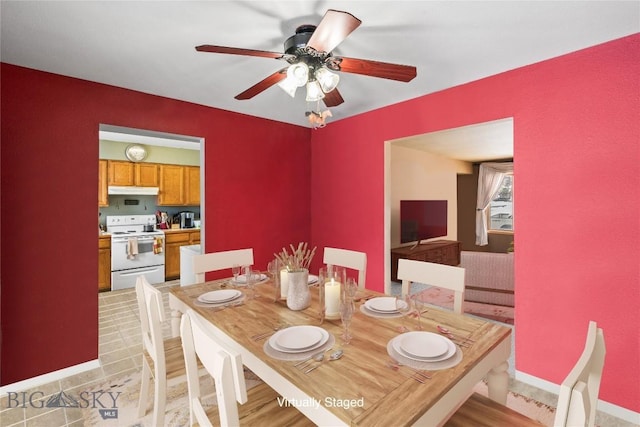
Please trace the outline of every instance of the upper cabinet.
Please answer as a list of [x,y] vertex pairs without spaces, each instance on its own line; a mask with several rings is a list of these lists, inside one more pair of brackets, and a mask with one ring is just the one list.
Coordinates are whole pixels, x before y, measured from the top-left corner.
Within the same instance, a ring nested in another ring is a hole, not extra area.
[[99,207],[105,207],[109,205],[108,198],[108,171],[107,160],[99,160],[99,170],[98,193],[98,201]]
[[200,167],[194,166],[185,166],[185,186],[186,184],[185,197],[186,197],[185,204],[193,206],[200,205]]
[[136,163],[125,161],[108,160],[108,184],[114,186],[144,186],[157,187],[159,184],[159,165],[152,163]]
[[188,166],[161,164],[159,168],[160,183],[159,184],[160,190],[158,196],[158,205],[171,206],[194,206],[200,204],[200,167],[194,166]]

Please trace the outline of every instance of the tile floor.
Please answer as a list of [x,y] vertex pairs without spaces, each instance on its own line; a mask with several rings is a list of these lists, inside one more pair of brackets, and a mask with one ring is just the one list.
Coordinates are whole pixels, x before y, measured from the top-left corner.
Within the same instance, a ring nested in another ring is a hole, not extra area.
[[[17,405],[13,402],[10,409],[7,397],[0,398],[0,427],[79,427],[83,425],[81,408],[55,408],[51,409],[44,407],[44,403],[51,395],[64,391],[72,395],[77,395],[82,391],[107,381],[141,369],[142,349],[138,309],[134,289],[99,293],[99,356],[101,367],[40,386],[26,391],[28,397],[33,392],[38,392],[32,403]],[[556,395],[529,386],[512,379],[510,386],[512,390],[546,404],[554,406],[557,399]],[[604,427],[634,427],[634,425],[604,414],[599,414],[598,425]],[[165,294],[171,286],[179,285],[178,280],[157,285]],[[164,327],[164,337],[170,337],[170,322],[166,321]],[[166,313],[168,317],[168,299],[165,295],[164,301]]]

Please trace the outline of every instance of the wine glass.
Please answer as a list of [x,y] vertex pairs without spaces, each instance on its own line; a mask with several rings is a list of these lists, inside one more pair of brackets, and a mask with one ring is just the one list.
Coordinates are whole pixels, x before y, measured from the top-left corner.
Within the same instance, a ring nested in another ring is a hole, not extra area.
[[340,302],[340,315],[344,329],[342,337],[344,345],[349,344],[352,337],[350,333],[349,328],[354,312],[354,304],[350,298],[343,298]]
[[348,278],[346,281],[345,288],[345,292],[346,296],[352,300],[354,299],[358,290],[358,285],[355,279],[353,278]]
[[410,330],[405,326],[405,318],[407,314],[411,312],[412,306],[412,300],[409,294],[396,297],[396,308],[398,312],[402,315],[402,326],[399,328],[401,332],[406,332]]
[[413,295],[412,298],[415,310],[416,318],[417,316],[418,328],[419,330],[423,330],[423,328],[421,322],[421,315],[426,305],[426,303],[423,299],[419,293]]
[[232,267],[232,272],[234,279],[234,284],[237,284],[238,282],[238,277],[240,273],[241,269],[241,266],[237,264],[234,264]]
[[250,266],[245,268],[245,274],[247,294],[247,300],[251,300],[256,298],[255,284],[259,281],[260,273],[258,270],[252,270]]

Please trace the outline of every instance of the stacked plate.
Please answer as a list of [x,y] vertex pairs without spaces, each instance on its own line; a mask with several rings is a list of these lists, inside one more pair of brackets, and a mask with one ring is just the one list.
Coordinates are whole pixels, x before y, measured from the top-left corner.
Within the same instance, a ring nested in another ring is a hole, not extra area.
[[315,284],[318,282],[319,278],[318,276],[309,274],[308,277],[308,284],[310,285]]
[[243,295],[241,291],[233,289],[226,289],[220,290],[212,291],[205,293],[197,297],[197,301],[202,304],[211,305],[216,306],[214,305],[225,304],[231,302],[238,299]]
[[[247,281],[246,275],[242,274],[242,275],[237,276],[237,278],[233,278],[232,277],[231,282],[236,285],[246,285]],[[258,283],[262,282],[268,279],[266,275],[261,273],[259,276],[257,284]]]
[[[396,297],[376,297],[366,301],[365,303],[361,305],[361,311],[366,314],[373,317],[398,317],[403,315],[398,310],[396,304]],[[407,303],[402,302],[403,304]]]
[[303,325],[301,326],[294,326],[278,331],[265,342],[263,348],[266,354],[276,359],[283,360],[301,360],[306,359],[319,352],[333,347],[335,340],[333,336],[323,329],[316,326]]
[[447,338],[435,333],[419,331],[403,333],[390,341],[391,347],[401,356],[417,362],[426,362],[430,363],[446,361],[451,358],[456,354],[457,348],[455,344]]

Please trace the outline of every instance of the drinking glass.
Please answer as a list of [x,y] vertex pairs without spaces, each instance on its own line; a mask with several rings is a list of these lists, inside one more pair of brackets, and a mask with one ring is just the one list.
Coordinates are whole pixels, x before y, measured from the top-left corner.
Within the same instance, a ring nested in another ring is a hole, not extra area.
[[347,297],[348,296],[352,301],[354,298],[358,290],[358,285],[355,279],[353,278],[348,278],[346,281],[345,289],[344,291]]
[[246,288],[247,292],[247,300],[251,300],[256,298],[256,294],[255,285],[259,281],[260,275],[259,270],[253,270],[250,266],[245,269]]
[[340,302],[340,315],[344,329],[343,335],[342,336],[343,342],[345,345],[350,343],[352,336],[350,333],[349,328],[354,312],[354,306],[353,301],[349,298],[343,298]]
[[412,300],[414,305],[416,317],[417,317],[418,327],[419,330],[423,330],[423,328],[421,322],[421,315],[426,305],[426,303],[423,299],[420,294],[415,294],[412,296]]
[[234,279],[234,285],[237,285],[238,281],[238,277],[240,273],[241,269],[241,266],[236,264],[235,263],[232,267],[232,272]]
[[412,308],[412,300],[409,294],[396,297],[396,308],[402,316],[402,325],[400,328],[400,332],[406,332],[410,330],[405,326],[405,319],[406,315],[410,313]]

